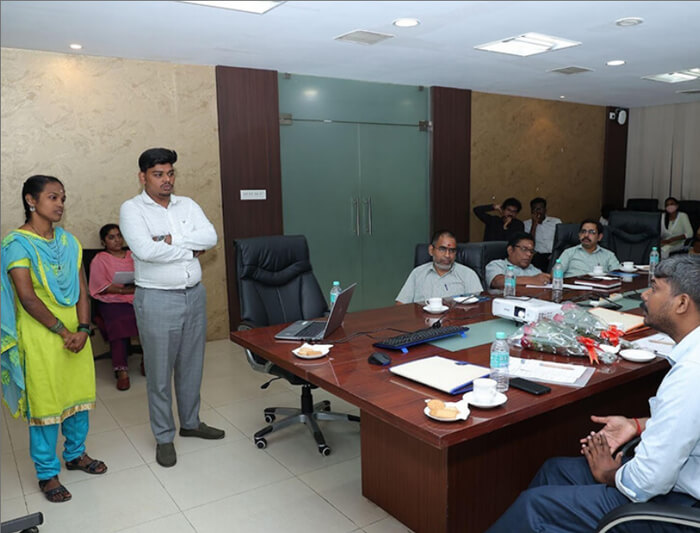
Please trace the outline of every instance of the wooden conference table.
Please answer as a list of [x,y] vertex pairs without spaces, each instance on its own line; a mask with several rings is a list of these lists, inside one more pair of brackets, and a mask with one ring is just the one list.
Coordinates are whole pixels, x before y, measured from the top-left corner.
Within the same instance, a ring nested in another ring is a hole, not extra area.
[[[648,416],[648,398],[652,396],[669,366],[664,359],[658,358],[650,363],[640,364],[620,360],[595,372],[586,386],[578,389],[553,385],[551,393],[535,396],[510,388],[505,406],[489,410],[474,408],[466,421],[443,423],[428,419],[423,412],[426,397],[454,401],[455,397],[394,375],[387,368],[369,364],[367,358],[373,352],[372,341],[398,334],[387,327],[409,332],[426,326],[431,317],[417,304],[408,304],[348,314],[342,326],[328,340],[329,344],[353,335],[347,342],[337,343],[328,356],[318,360],[301,360],[290,353],[299,343],[274,341],[274,336],[282,327],[276,326],[231,333],[231,340],[263,356],[314,384],[359,407],[361,411],[362,494],[416,532],[481,532],[494,522],[528,484],[537,470],[547,458],[560,455],[576,456],[579,452],[578,439],[596,427],[589,419],[590,415],[622,414],[629,416]],[[412,347],[407,354],[389,351],[393,365],[437,354],[485,366],[489,365],[489,344],[451,353],[431,345]],[[468,324],[492,319],[491,301],[467,306],[453,306],[447,314],[443,325]],[[587,359],[573,359],[536,352],[511,350],[511,355],[563,362],[587,363]],[[647,283],[640,275],[634,283],[625,283],[623,289],[640,288]],[[550,292],[530,290],[531,295],[548,300]],[[579,290],[567,297],[582,295]]]

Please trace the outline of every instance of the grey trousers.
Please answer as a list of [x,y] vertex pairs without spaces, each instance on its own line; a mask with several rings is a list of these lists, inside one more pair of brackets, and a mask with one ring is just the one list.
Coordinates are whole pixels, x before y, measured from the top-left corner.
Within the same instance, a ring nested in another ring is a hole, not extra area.
[[199,426],[200,391],[206,335],[206,291],[201,283],[193,287],[181,290],[165,290],[137,288],[135,292],[134,308],[144,355],[151,427],[157,444],[169,443],[174,440],[175,426],[172,408],[172,388],[173,370],[180,428],[193,429]]

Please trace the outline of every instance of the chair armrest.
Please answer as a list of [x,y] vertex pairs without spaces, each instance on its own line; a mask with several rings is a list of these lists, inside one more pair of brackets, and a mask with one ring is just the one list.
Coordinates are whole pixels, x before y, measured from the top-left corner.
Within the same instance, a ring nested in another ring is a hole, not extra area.
[[692,527],[700,527],[700,508],[674,505],[666,505],[651,503],[630,503],[621,506],[606,514],[600,521],[597,526],[596,533],[604,533],[624,523],[639,520],[643,520],[649,522],[656,522],[680,525]]
[[642,437],[638,436],[633,438],[627,442],[623,444],[613,453],[613,457],[618,456],[616,455],[622,451],[623,457],[632,456],[636,447],[639,443]]
[[[248,362],[253,369],[260,372],[269,374],[274,364],[261,356],[251,352],[248,348],[244,348]],[[257,326],[253,324],[245,321],[239,324],[236,331],[245,331],[253,329]]]

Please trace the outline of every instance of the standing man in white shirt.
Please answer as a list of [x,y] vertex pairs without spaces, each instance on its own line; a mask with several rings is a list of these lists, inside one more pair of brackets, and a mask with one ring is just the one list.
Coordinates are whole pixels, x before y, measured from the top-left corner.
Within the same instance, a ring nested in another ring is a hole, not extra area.
[[222,439],[225,434],[223,430],[210,427],[199,420],[200,396],[206,329],[206,293],[201,281],[201,267],[197,257],[217,243],[216,231],[198,204],[189,198],[174,195],[176,152],[165,148],[152,148],[142,153],[138,161],[143,193],[121,204],[120,229],[133,254],[136,286],[134,307],[144,354],[151,426],[156,442],[156,460],[161,466],[169,467],[177,463],[174,445],[175,425],[172,410],[171,384],[173,372],[180,424],[180,435],[210,439]]
[[559,218],[547,216],[547,203],[545,198],[537,197],[530,200],[531,218],[524,222],[525,232],[529,233],[535,238],[535,254],[532,260],[532,264],[536,267],[545,272],[547,271],[552,251],[556,227],[556,225],[562,222]]

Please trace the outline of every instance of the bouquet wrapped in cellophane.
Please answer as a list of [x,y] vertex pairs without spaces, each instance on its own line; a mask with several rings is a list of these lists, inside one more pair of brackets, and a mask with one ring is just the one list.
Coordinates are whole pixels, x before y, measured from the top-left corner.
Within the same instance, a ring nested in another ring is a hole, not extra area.
[[509,338],[510,342],[525,348],[559,355],[589,357],[590,363],[597,363],[599,352],[604,363],[611,363],[616,359],[615,353],[619,345],[626,347],[631,346],[628,342],[621,339],[622,331],[571,302],[567,302],[562,305],[562,311],[550,319],[542,319],[536,322],[524,325]]

